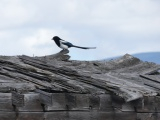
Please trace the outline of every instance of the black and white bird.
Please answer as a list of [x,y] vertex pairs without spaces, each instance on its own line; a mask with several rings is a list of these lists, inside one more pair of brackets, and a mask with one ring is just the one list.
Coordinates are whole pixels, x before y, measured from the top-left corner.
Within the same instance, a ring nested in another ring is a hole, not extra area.
[[73,44],[62,39],[57,36],[55,36],[51,39],[54,40],[58,47],[59,47],[65,50],[66,49],[71,48],[69,47],[74,47],[84,49],[94,49],[97,47],[82,47],[73,45]]

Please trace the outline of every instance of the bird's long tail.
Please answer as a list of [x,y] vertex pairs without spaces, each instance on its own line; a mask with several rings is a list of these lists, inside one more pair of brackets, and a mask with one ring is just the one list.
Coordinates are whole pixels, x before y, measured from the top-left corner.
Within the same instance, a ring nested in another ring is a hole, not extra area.
[[96,47],[82,47],[73,45],[72,47],[74,47],[84,49],[96,49]]

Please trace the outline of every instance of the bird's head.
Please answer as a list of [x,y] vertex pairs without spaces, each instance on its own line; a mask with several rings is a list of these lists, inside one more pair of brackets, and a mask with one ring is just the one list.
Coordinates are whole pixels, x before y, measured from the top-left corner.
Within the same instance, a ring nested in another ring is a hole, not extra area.
[[57,36],[55,36],[51,39],[55,41],[62,40]]

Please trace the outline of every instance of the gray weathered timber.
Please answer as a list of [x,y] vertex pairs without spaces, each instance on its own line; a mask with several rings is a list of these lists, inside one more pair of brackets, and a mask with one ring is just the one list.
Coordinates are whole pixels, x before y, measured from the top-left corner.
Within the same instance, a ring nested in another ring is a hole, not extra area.
[[52,105],[48,106],[48,105],[45,106],[45,110],[47,111],[58,110],[67,110],[66,107],[65,93],[53,93],[52,96]]
[[138,106],[136,108],[137,112],[149,112],[147,113],[152,112],[160,112],[160,106],[159,108],[160,104],[160,97],[158,96],[153,96],[155,97],[151,96],[153,97],[145,97],[142,99],[141,99],[138,101],[136,106]]
[[[16,120],[16,116],[15,112],[1,111],[0,112],[0,120]],[[26,118],[26,120],[27,120],[27,119]]]
[[[44,117],[44,112],[19,112],[18,115],[17,115],[15,120],[45,120]],[[12,120],[14,120],[13,118]],[[10,120],[11,120],[11,119],[10,118]]]
[[39,98],[39,94],[33,93],[26,93],[28,94],[24,94],[24,105],[23,106],[17,107],[17,111],[22,112],[28,112],[31,111],[29,112],[43,111],[43,107],[42,106]]
[[159,96],[160,92],[160,65],[147,62],[143,62],[132,56],[127,54],[120,58],[108,61],[83,61],[69,60],[70,56],[66,54],[70,51],[60,51],[58,54],[36,57],[31,57],[23,55],[21,56],[0,56],[0,120],[66,120],[136,120],[159,120],[160,108],[159,110],[160,98]]
[[14,109],[12,105],[12,98],[11,93],[0,93],[0,111],[14,111]]
[[18,107],[23,107],[24,105],[24,95],[16,92],[14,91],[12,91],[12,104]]
[[[50,70],[48,71],[53,72],[61,76],[56,76],[60,78],[61,80],[63,76],[71,80],[75,80],[88,84],[108,90],[112,92],[113,92],[121,97],[122,97],[127,101],[131,101],[142,97],[143,95],[140,93],[149,94],[156,94],[156,91],[152,90],[153,89],[149,89],[147,88],[149,87],[140,85],[136,84],[135,84],[126,80],[122,79],[121,80],[118,78],[110,75],[110,73],[103,74],[99,75],[100,74],[95,74],[89,75],[85,73],[82,71],[76,71],[69,68],[63,67],[63,68],[55,66],[55,65],[47,63],[44,66],[42,61],[25,56],[24,56],[20,58],[26,63],[45,70]],[[129,86],[129,90],[128,88]],[[100,81],[102,82],[99,82]]]
[[105,115],[102,113],[92,112],[88,112],[78,111],[80,112],[73,111],[75,112],[70,111],[67,111],[63,112],[54,112],[46,113],[46,120],[98,120],[96,119],[101,120],[113,120],[113,116],[112,115],[114,114],[110,113],[105,113]]
[[40,96],[40,100],[43,105],[44,103],[45,108],[43,108],[47,111],[66,110],[70,110],[74,111],[76,110],[80,111],[91,110],[110,111],[112,111],[113,110],[112,103],[111,95],[109,94],[94,95],[92,94],[86,94],[68,93],[48,93],[44,91],[40,90],[36,90],[37,94],[38,92]]
[[138,113],[137,116],[137,120],[159,120],[160,118],[160,113]]
[[45,105],[52,105],[53,103],[52,97],[52,93],[46,92],[38,89],[34,91],[38,93],[39,93],[40,102]]
[[115,111],[115,113],[111,112],[95,112],[97,111],[90,112],[86,112],[82,111],[78,112],[74,111],[75,112],[70,111],[72,112],[64,111],[66,112],[54,112],[46,113],[46,120],[136,120],[136,114],[133,112],[128,112],[124,113],[120,112],[116,113]]

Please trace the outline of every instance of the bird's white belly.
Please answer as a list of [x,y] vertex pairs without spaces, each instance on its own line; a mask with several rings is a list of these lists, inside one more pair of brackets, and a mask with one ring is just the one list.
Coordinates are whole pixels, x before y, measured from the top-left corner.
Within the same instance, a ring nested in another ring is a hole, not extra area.
[[64,49],[68,49],[68,46],[63,44],[62,45],[61,43],[60,48]]

